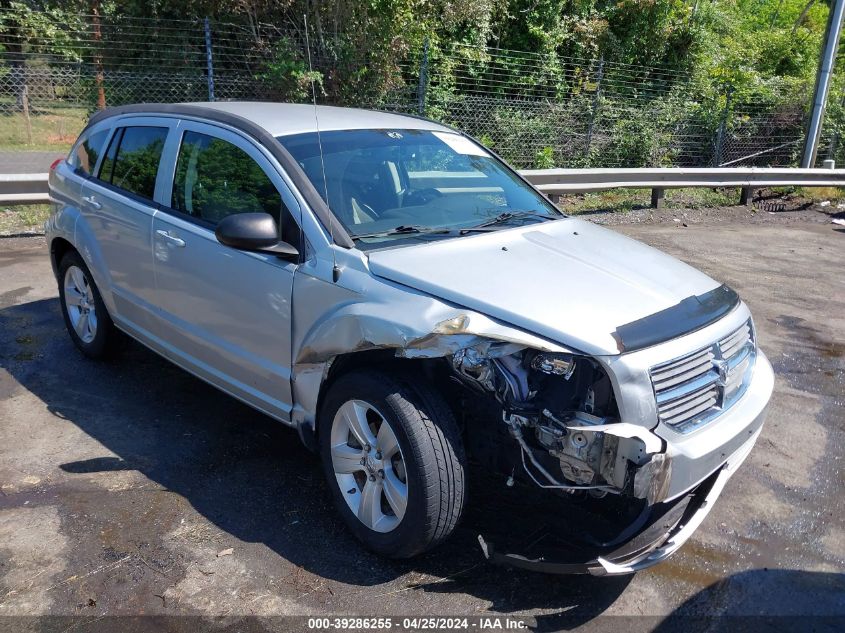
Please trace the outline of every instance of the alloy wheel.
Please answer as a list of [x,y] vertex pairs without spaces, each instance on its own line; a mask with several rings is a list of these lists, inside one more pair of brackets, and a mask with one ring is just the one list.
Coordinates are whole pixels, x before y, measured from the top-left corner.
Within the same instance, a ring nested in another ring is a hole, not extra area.
[[64,281],[64,304],[71,324],[80,340],[84,343],[91,343],[97,335],[97,315],[93,287],[83,270],[77,266],[73,265],[66,270]]
[[331,457],[333,470],[343,497],[350,509],[365,526],[377,532],[386,533],[397,528],[405,515],[408,501],[408,484],[404,458],[395,433],[386,419],[375,407],[362,400],[349,400],[339,408],[332,422],[331,435]]

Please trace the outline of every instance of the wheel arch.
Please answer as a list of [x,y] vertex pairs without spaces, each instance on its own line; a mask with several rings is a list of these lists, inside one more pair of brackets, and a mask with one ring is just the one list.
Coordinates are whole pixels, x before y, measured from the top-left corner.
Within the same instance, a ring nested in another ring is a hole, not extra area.
[[398,357],[393,349],[375,349],[356,351],[337,355],[326,364],[317,397],[313,424],[301,423],[298,427],[302,440],[309,449],[316,451],[318,435],[321,431],[321,412],[326,395],[339,377],[358,371],[379,370],[391,373],[415,373],[415,379],[434,383],[433,376],[439,359],[413,359]]
[[54,275],[58,281],[59,273],[59,266],[62,259],[68,252],[78,252],[74,245],[68,240],[62,237],[56,237],[51,240],[49,248],[51,265],[53,270]]

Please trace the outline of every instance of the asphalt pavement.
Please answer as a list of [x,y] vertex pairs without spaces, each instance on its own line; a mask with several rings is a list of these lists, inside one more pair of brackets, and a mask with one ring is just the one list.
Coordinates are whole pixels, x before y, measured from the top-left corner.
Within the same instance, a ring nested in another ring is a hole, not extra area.
[[[545,509],[517,516],[508,512],[505,487],[479,477],[471,480],[469,513],[451,540],[422,558],[402,562],[386,561],[363,550],[344,528],[331,506],[316,458],[301,447],[295,433],[256,413],[134,343],[120,359],[106,363],[87,361],[76,351],[65,332],[43,238],[0,238],[0,617],[0,626],[45,630],[44,623],[24,616],[85,616],[79,631],[107,616],[195,616],[196,628],[224,628],[246,616],[353,614],[511,616],[539,630],[662,627],[666,616],[743,616],[745,625],[760,622],[753,616],[792,616],[816,630],[841,630],[845,616],[845,539],[843,446],[845,438],[845,231],[834,225],[799,221],[790,225],[738,222],[681,226],[673,223],[614,227],[683,259],[736,289],[754,313],[760,343],[776,370],[776,386],[767,423],[756,447],[697,533],[670,561],[629,578],[555,577],[494,567],[483,560],[476,535],[493,521],[526,535]],[[273,630],[283,625],[273,620],[249,620],[254,630]]]
[[47,173],[51,164],[55,159],[64,157],[68,154],[66,150],[36,151],[6,151],[0,150],[0,174]]

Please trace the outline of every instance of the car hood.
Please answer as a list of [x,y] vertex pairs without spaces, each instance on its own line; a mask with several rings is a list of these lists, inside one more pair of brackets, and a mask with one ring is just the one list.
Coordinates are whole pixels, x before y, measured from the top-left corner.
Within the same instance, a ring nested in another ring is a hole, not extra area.
[[368,253],[370,270],[375,275],[416,289],[450,302],[474,310],[585,353],[596,355],[614,355],[622,352],[616,329],[677,305],[683,301],[715,289],[720,285],[708,276],[666,254],[615,232],[581,220],[566,218],[560,220],[446,240]]

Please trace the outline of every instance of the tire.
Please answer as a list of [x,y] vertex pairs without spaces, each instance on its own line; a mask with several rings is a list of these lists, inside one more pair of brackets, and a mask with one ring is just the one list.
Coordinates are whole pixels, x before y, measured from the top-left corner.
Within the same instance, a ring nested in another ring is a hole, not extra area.
[[76,347],[86,356],[93,359],[100,359],[113,357],[123,348],[124,338],[122,334],[114,325],[106,309],[89,269],[76,251],[70,251],[60,260],[58,280],[60,303],[65,324],[69,334]]
[[[465,503],[465,456],[455,420],[442,397],[429,386],[403,376],[375,371],[360,371],[341,376],[331,385],[322,405],[318,429],[319,446],[325,473],[336,506],[353,534],[371,551],[393,558],[409,558],[433,548],[450,535],[460,519]],[[403,490],[405,494],[405,511],[397,500]],[[360,442],[368,429],[370,435]]]

